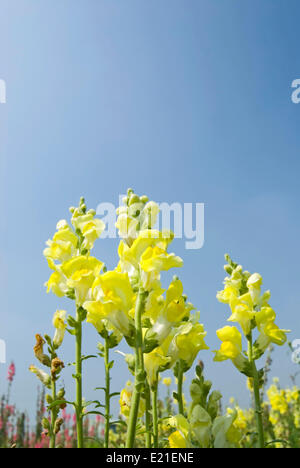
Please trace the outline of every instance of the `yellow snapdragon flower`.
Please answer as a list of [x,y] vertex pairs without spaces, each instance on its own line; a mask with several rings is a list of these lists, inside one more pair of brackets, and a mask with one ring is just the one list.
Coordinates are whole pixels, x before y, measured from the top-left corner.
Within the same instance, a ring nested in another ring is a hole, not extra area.
[[55,329],[55,333],[53,341],[54,344],[57,348],[60,347],[63,341],[65,335],[65,331],[67,327],[66,320],[66,316],[67,314],[65,310],[57,310],[54,315],[53,320],[53,325]]
[[95,218],[95,214],[96,214],[94,210],[90,210],[86,213],[82,213],[82,210],[76,208],[73,213],[71,221],[75,229],[80,231],[83,238],[82,248],[88,250],[92,249],[96,240],[100,237],[105,228],[105,225],[101,219]]
[[92,286],[91,295],[91,300],[85,302],[83,306],[87,311],[87,321],[93,323],[99,320],[107,319],[119,331],[126,336],[128,336],[130,329],[130,321],[129,312],[133,306],[134,294],[131,287],[128,275],[115,271],[109,271],[96,278]]
[[54,234],[53,239],[46,242],[47,248],[45,248],[43,253],[46,258],[55,261],[64,262],[72,258],[76,251],[78,242],[78,239],[65,220],[60,220],[57,225],[57,232]]
[[54,262],[48,261],[49,267],[54,270],[47,283],[46,284],[48,293],[51,290],[55,294],[61,297],[67,294],[70,290],[74,290],[77,305],[81,306],[88,298],[91,287],[95,279],[99,274],[104,265],[104,264],[95,258],[81,255],[73,258],[65,262],[59,266],[55,265]]
[[198,354],[200,350],[208,350],[209,348],[206,344],[204,340],[207,334],[204,329],[203,325],[199,323],[194,324],[190,322],[186,322],[177,329],[174,337],[171,343],[168,353],[172,359],[172,363],[180,359],[186,363],[187,369],[191,367]]
[[251,323],[255,315],[254,307],[252,298],[249,292],[239,297],[235,297],[230,300],[230,305],[232,312],[232,314],[228,321],[235,322],[239,323],[243,331],[245,336],[248,336],[251,331]]
[[163,378],[163,381],[162,382],[165,386],[170,387],[172,383],[172,379],[170,378]]
[[215,356],[214,361],[222,361],[230,359],[232,360],[237,358],[241,354],[242,350],[242,335],[236,327],[226,326],[216,331],[218,337],[222,342],[221,347],[219,351],[215,351]]
[[176,429],[176,431],[169,436],[169,440],[170,448],[188,448],[190,444],[189,439],[190,425],[186,418],[183,415],[179,414],[169,418],[165,421],[166,425]]
[[273,411],[277,411],[281,414],[285,414],[288,409],[288,404],[284,390],[280,390],[276,385],[271,385],[269,389],[267,391],[267,395],[269,399],[269,401]]

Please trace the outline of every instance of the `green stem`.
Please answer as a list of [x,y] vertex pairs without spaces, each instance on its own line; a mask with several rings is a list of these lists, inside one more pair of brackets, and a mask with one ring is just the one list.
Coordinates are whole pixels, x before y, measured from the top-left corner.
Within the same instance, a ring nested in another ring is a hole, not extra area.
[[265,448],[265,441],[263,425],[262,412],[260,392],[259,377],[253,354],[252,332],[248,339],[248,356],[249,362],[252,368],[253,376],[254,397],[255,401],[255,409],[257,425],[259,440],[259,448]]
[[135,372],[135,384],[132,397],[128,426],[126,448],[133,448],[135,440],[136,429],[139,407],[141,391],[142,391],[145,384],[145,373],[144,368],[143,347],[142,322],[142,315],[145,306],[146,294],[144,290],[140,287],[136,304],[135,317],[135,331],[136,335],[135,352],[136,357]]
[[179,361],[178,371],[177,384],[178,405],[179,410],[179,414],[185,415],[184,414],[183,395],[183,377],[184,373],[181,361]]
[[79,310],[77,307],[76,316],[77,323],[76,332],[76,416],[77,438],[77,448],[84,448],[83,439],[83,414],[82,391],[82,330],[82,324],[81,315]]
[[154,448],[158,448],[158,419],[157,400],[157,384],[156,387],[151,390],[152,400],[152,408],[153,428],[153,446]]
[[146,408],[145,419],[146,433],[145,437],[146,441],[146,448],[151,448],[151,442],[152,444],[151,437],[151,413],[150,415],[151,409],[151,402],[150,389],[148,383],[146,383],[145,394]]
[[109,441],[110,419],[110,378],[109,357],[109,347],[108,338],[106,338],[105,341],[105,349],[104,353],[105,367],[105,444],[105,448],[109,448]]
[[[57,407],[53,407],[51,410],[51,431],[49,448],[53,449],[54,448],[56,447],[56,441],[55,426],[57,415]],[[52,390],[52,398],[53,402],[57,400],[56,391],[56,385],[55,378],[52,378],[51,388]]]

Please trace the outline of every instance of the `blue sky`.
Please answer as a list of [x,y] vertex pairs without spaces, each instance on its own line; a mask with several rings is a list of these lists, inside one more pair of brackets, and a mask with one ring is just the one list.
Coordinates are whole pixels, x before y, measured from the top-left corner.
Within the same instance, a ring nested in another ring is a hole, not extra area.
[[[176,240],[172,248],[183,257],[185,265],[180,274],[189,298],[201,311],[201,318],[208,332],[207,341],[213,350],[219,345],[214,331],[226,323],[229,311],[215,300],[215,295],[223,280],[223,253],[228,252],[248,269],[262,273],[266,287],[272,290],[272,304],[278,314],[278,325],[292,329],[291,339],[300,338],[299,315],[299,180],[300,107],[291,102],[291,82],[300,77],[299,34],[299,2],[272,0],[189,0],[125,0],[66,0],[62,1],[0,0],[0,77],[7,83],[7,104],[0,104],[1,216],[0,247],[1,303],[0,338],[6,339],[8,359],[16,362],[17,375],[12,397],[20,407],[34,413],[37,382],[27,370],[33,360],[34,333],[51,333],[51,318],[56,308],[66,308],[71,313],[70,303],[46,294],[43,285],[49,274],[42,252],[46,240],[53,234],[57,220],[67,217],[69,208],[84,194],[90,208],[103,201],[117,204],[118,195],[130,187],[156,201],[205,203],[205,245],[200,251],[185,250],[183,240]],[[229,363],[212,363],[212,354],[205,351],[206,374],[224,394],[225,402],[234,394],[245,405],[248,401],[244,380]],[[274,353],[272,374],[281,377],[283,385],[289,383],[289,376],[297,371],[286,348]],[[92,389],[103,382],[102,362],[91,362],[85,365],[85,394],[87,398],[96,396]],[[99,240],[94,253],[112,269],[116,263],[116,240]],[[113,376],[114,391],[119,390],[127,381],[127,370],[121,358],[117,356]],[[85,353],[94,353],[98,337],[91,326],[85,326]],[[73,360],[73,338],[67,337],[64,348],[66,362]],[[6,366],[0,365],[0,393],[5,389]],[[72,396],[72,381],[69,368],[65,373],[65,382]]]

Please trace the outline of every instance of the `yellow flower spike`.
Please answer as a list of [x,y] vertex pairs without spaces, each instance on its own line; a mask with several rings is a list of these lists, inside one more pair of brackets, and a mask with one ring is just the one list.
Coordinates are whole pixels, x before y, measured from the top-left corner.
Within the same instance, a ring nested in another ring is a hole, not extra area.
[[56,330],[55,333],[53,341],[54,345],[58,348],[60,347],[63,341],[65,333],[65,331],[67,327],[66,320],[66,316],[67,314],[65,310],[57,310],[54,315],[53,320],[53,325]]
[[273,411],[278,411],[281,415],[285,414],[288,410],[288,404],[284,390],[279,390],[276,385],[272,385],[267,391],[267,395],[269,399],[269,401]]

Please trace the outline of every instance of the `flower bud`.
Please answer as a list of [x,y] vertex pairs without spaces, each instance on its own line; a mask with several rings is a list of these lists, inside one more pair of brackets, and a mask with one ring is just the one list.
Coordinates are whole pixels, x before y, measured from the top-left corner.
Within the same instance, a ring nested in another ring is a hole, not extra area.
[[50,423],[48,419],[47,418],[43,418],[42,421],[42,425],[43,429],[50,430]]
[[149,201],[149,198],[145,195],[144,195],[140,197],[140,201],[145,204]]
[[51,395],[47,394],[46,396],[46,400],[47,404],[51,405],[53,402],[53,397],[52,399]]
[[129,199],[129,206],[134,205],[132,204],[139,203],[140,201],[140,197],[139,199],[138,195],[134,194],[132,194]]
[[58,434],[60,431],[60,429],[64,421],[62,418],[58,418],[60,419],[57,419],[55,423],[54,430],[55,434]]

